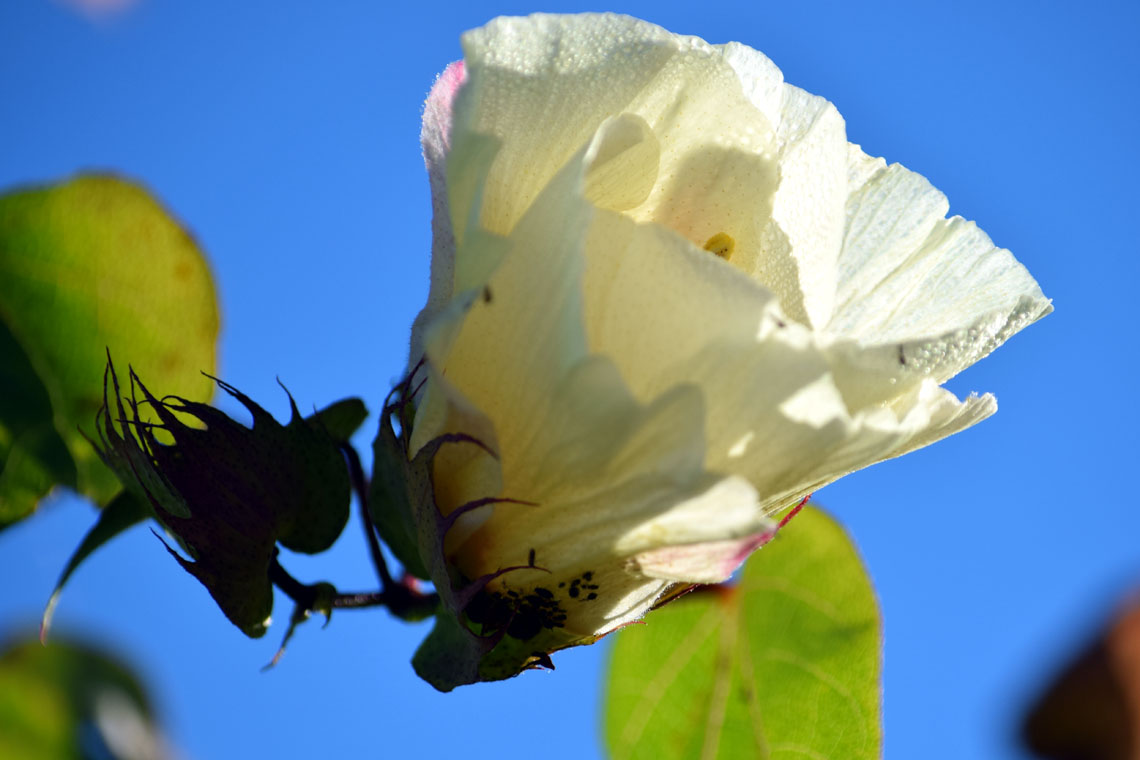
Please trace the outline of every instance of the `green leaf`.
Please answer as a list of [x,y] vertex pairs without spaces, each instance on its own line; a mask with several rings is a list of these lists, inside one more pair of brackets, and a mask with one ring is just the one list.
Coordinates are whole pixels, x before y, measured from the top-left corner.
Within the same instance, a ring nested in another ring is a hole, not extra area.
[[451,610],[444,608],[436,612],[433,628],[414,654],[412,664],[417,675],[441,692],[449,692],[459,686],[486,681],[498,681],[516,676],[525,670],[544,669],[553,670],[554,666],[547,652],[535,650],[532,643],[509,636],[497,637],[491,634],[477,635]]
[[822,512],[807,508],[748,562],[738,585],[714,587],[694,592],[649,615],[645,626],[631,626],[618,634],[609,675],[605,725],[606,741],[614,760],[754,757],[775,760],[870,760],[881,756],[880,688],[881,644],[879,616],[871,585],[856,551],[842,529]]
[[[129,397],[124,399],[114,367],[108,359],[104,406],[98,415],[98,447],[100,455],[130,489],[149,504],[158,520],[178,539],[192,559],[169,550],[181,566],[203,583],[227,617],[251,638],[264,634],[274,600],[269,572],[278,542],[294,551],[316,553],[328,549],[342,531],[349,517],[350,481],[343,454],[319,417],[303,420],[291,396],[292,419],[284,427],[247,396],[220,380],[217,384],[249,410],[254,424],[249,429],[213,407],[175,396],[155,397],[131,370]],[[352,426],[343,423],[359,417],[360,410],[341,415],[337,427],[343,431]],[[148,424],[139,416],[143,409],[151,411],[160,422]],[[199,425],[190,427],[184,420],[195,420]]]
[[51,620],[60,595],[66,583],[79,565],[100,547],[124,531],[153,515],[149,505],[130,491],[123,491],[102,510],[96,523],[88,532],[69,560],[56,585],[43,613],[40,633],[41,641],[45,641],[51,624]]
[[412,661],[413,667],[417,674],[439,691],[447,693],[459,685],[477,682],[479,678],[479,663],[489,650],[489,646],[472,635],[452,612],[442,609],[436,616],[432,630],[417,649]]
[[85,646],[57,641],[45,647],[32,639],[9,644],[0,651],[0,757],[27,760],[63,760],[99,757],[124,760],[138,756],[139,747],[149,742],[157,752],[162,752],[162,738],[155,724],[150,702],[143,688],[127,667],[103,653]]
[[[0,526],[25,516],[35,499],[47,492],[46,480],[73,486],[102,505],[121,488],[79,431],[94,435],[94,418],[102,399],[102,372],[108,347],[170,393],[197,400],[209,400],[213,384],[199,373],[214,371],[218,318],[214,288],[203,257],[191,236],[141,187],[116,177],[88,175],[56,185],[20,190],[0,197],[0,359],[5,400],[0,403],[0,455],[5,465],[0,487]],[[59,445],[65,444],[73,464],[65,462]]]

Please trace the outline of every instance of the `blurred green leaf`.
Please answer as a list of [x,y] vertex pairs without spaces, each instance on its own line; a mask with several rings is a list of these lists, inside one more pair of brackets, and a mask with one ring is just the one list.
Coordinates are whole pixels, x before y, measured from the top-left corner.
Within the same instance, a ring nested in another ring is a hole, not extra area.
[[[116,177],[88,175],[55,185],[21,190],[0,196],[0,349],[0,380],[4,381],[0,413],[0,527],[24,517],[53,482],[73,486],[103,505],[121,488],[79,431],[94,434],[94,419],[102,399],[102,374],[108,347],[169,392],[193,399],[209,400],[213,384],[199,373],[214,371],[218,318],[214,289],[206,264],[191,236],[141,187]],[[65,444],[73,464],[63,458],[60,446]]]
[[0,320],[0,531],[29,514],[56,483],[75,488],[76,480],[75,465],[65,443],[55,429],[50,399],[26,355],[4,323]]
[[841,528],[822,512],[807,508],[746,564],[738,585],[714,587],[696,591],[650,614],[644,626],[630,626],[617,636],[609,676],[605,724],[606,742],[614,759],[747,758],[835,760],[870,760],[881,756],[880,687],[880,623],[872,587],[855,549]]
[[[108,359],[105,404],[98,417],[98,453],[136,495],[149,504],[158,520],[182,543],[191,560],[170,549],[177,562],[204,585],[230,621],[251,637],[263,636],[274,600],[269,570],[279,543],[295,552],[316,553],[330,548],[348,521],[351,489],[348,469],[338,441],[333,438],[319,415],[303,420],[290,395],[292,419],[282,426],[265,410],[232,386],[217,380],[219,386],[240,402],[252,415],[253,427],[246,427],[216,408],[175,396],[155,397],[132,370],[126,399],[113,366]],[[330,418],[342,433],[367,412],[351,402]],[[158,423],[147,423],[140,417],[144,409],[156,415]]]
[[169,755],[155,724],[148,697],[128,668],[105,654],[84,646],[57,641],[46,647],[33,640],[25,640],[0,648],[0,757],[22,760],[61,760],[93,758],[124,760],[131,758],[161,758]]

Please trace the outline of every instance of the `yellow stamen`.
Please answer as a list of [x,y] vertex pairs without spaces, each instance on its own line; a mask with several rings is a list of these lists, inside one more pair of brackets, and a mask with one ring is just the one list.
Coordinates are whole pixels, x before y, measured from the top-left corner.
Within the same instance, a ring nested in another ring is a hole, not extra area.
[[729,235],[721,231],[709,238],[707,242],[703,246],[705,250],[713,253],[726,261],[730,259],[735,247],[735,240]]

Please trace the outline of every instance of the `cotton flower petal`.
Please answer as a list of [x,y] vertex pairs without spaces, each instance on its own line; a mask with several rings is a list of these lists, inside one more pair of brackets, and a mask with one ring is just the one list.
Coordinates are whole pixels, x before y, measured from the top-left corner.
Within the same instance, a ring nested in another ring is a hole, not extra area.
[[[554,180],[517,226],[516,234],[505,241],[500,265],[482,288],[436,320],[427,335],[427,355],[435,367],[446,367],[448,384],[461,390],[467,401],[495,422],[500,447],[515,452],[536,436],[535,426],[545,414],[555,387],[566,373],[586,352],[580,308],[581,250],[592,209],[581,197],[584,169],[578,161]],[[484,239],[459,244],[459,257],[477,260],[486,256]],[[418,423],[413,445],[416,449],[440,431],[427,431]]]
[[851,153],[851,189],[847,204],[847,226],[840,262],[839,307],[825,331],[871,345],[897,344],[899,362],[942,382],[986,355],[1019,330],[1053,310],[1035,281],[1007,250],[997,248],[977,226],[958,217],[944,219],[949,203],[925,178],[898,165],[888,165],[881,159],[870,159],[853,145]]
[[481,215],[485,228],[501,234],[508,232],[540,190],[609,115],[626,113],[645,120],[659,142],[659,177],[652,196],[629,214],[639,220],[661,221],[699,245],[715,233],[729,230],[755,258],[759,241],[751,227],[760,228],[770,213],[770,199],[758,187],[775,189],[776,177],[770,152],[774,134],[764,115],[746,98],[736,74],[717,49],[697,39],[672,35],[653,25],[627,17],[604,14],[569,18],[539,15],[521,19],[500,19],[463,37],[467,61],[477,61],[456,106],[455,130],[493,136],[505,145],[489,175]]
[[844,121],[829,101],[784,83],[782,73],[766,56],[736,42],[719,47],[725,60],[733,67],[747,96],[775,128],[774,143],[778,157],[780,178],[771,219],[764,232],[764,255],[745,271],[777,292],[787,314],[802,323],[818,327],[827,324],[835,305],[838,274],[836,265],[844,227],[844,205],[847,194],[847,144]]
[[765,117],[768,123],[774,125],[779,124],[784,102],[784,92],[785,86],[783,74],[773,61],[762,53],[738,42],[730,42],[722,45],[716,46],[722,57],[732,68],[740,82],[742,91],[749,100]]
[[716,340],[730,337],[748,341],[779,323],[782,317],[776,295],[735,268],[668,229],[652,224],[639,224],[622,215],[599,211],[593,218],[585,248],[587,260],[584,288],[586,324],[591,350],[614,358],[637,398],[648,399],[663,390],[660,374],[683,358],[694,355]]
[[[844,211],[847,194],[847,142],[844,122],[835,107],[824,99],[787,85],[776,138],[780,147],[780,184],[774,200],[772,224],[765,240],[772,251],[787,246],[797,265],[797,282],[807,325],[819,327],[828,323],[835,305],[838,277],[837,262],[844,225]],[[763,273],[757,272],[760,281],[768,282]]]
[[[745,480],[705,473],[702,429],[704,410],[699,393],[680,387],[647,407],[630,398],[614,366],[598,356],[585,361],[567,375],[541,425],[543,436],[502,462],[504,483],[511,489],[506,495],[529,502],[490,505],[477,528],[446,547],[451,560],[466,578],[476,578],[509,566],[521,567],[491,582],[486,589],[500,599],[533,599],[553,617],[543,619],[549,636],[590,636],[645,613],[667,584],[646,582],[649,577],[683,583],[707,580],[693,568],[676,567],[669,576],[657,567],[650,577],[631,558],[643,552],[770,531],[773,527],[760,510],[755,489]],[[450,470],[437,471],[437,482],[455,474]]]
[[773,537],[773,532],[766,531],[737,539],[718,540],[701,543],[672,546],[639,554],[634,558],[639,570],[645,576],[671,579],[682,575],[695,583],[710,584],[720,583],[729,578],[750,554]]
[[502,234],[509,232],[552,178],[593,135],[599,125],[609,116],[627,111],[627,106],[651,84],[680,48],[676,38],[661,29],[629,17],[606,15],[576,17],[535,15],[527,18],[501,18],[463,36],[463,47],[468,66],[468,80],[456,104],[455,132],[493,135],[504,146],[487,178],[481,221],[488,230]]
[[[477,298],[464,310],[456,310],[451,320],[439,319],[428,337],[428,355],[433,365],[447,368],[446,377],[434,385],[448,404],[478,410],[494,423],[495,445],[502,454],[502,481],[512,489],[506,496],[546,505],[540,510],[498,505],[494,514],[511,513],[501,526],[494,517],[481,530],[493,538],[479,544],[486,555],[501,558],[510,546],[517,554],[528,540],[561,560],[557,547],[566,545],[569,557],[582,553],[574,544],[598,544],[600,537],[619,536],[663,512],[663,499],[684,500],[686,490],[698,492],[706,488],[702,429],[705,410],[699,394],[680,386],[657,397],[644,413],[626,386],[626,380],[600,355],[588,360],[578,292],[587,231],[595,228],[580,221],[590,207],[581,196],[585,177],[609,134],[605,127],[540,196],[509,237],[510,250],[486,286],[491,300]],[[766,525],[751,488],[742,498],[741,526],[729,529],[724,524],[734,511],[705,522],[716,530],[747,534]],[[413,449],[444,430],[425,421],[438,402],[429,398],[417,423]],[[725,265],[726,274],[761,299],[755,309],[758,324],[773,298]],[[452,506],[489,495],[472,491],[450,499]],[[610,509],[599,509],[596,502],[610,497],[615,503]],[[690,260],[704,266],[710,257],[703,252]],[[596,503],[588,513],[574,505]],[[531,253],[545,244],[545,258]],[[515,351],[517,345],[533,346],[532,351]],[[684,247],[692,246],[664,230]],[[645,548],[631,545],[626,553]],[[644,474],[640,462],[653,470]]]
[[[435,468],[438,505],[445,515],[462,504],[499,493],[483,490],[496,480],[480,469],[498,466],[504,497],[527,502],[489,505],[466,517],[444,544],[453,564],[468,580],[495,573],[505,566],[522,567],[488,583],[492,610],[506,599],[529,599],[555,617],[543,618],[548,636],[593,635],[645,612],[667,584],[650,580],[628,561],[633,555],[667,546],[751,535],[771,528],[749,482],[705,471],[704,402],[696,390],[680,385],[643,404],[634,398],[613,362],[588,352],[579,296],[591,217],[621,218],[594,210],[583,196],[600,185],[591,182],[594,170],[649,142],[637,117],[608,120],[538,197],[504,240],[507,251],[483,288],[486,295],[463,300],[437,318],[427,336],[427,354],[432,366],[447,368],[432,384],[417,421],[413,449],[447,429],[459,414],[481,413],[491,422],[500,463],[445,460]],[[726,274],[760,300],[755,309],[758,324],[774,297],[722,262]],[[570,594],[571,584],[585,572],[607,593],[593,590]],[[643,229],[660,232],[688,250],[694,246],[670,231],[642,224]],[[459,243],[459,256],[480,253],[465,241]],[[702,250],[690,260],[704,266],[711,256]]]
[[[925,445],[992,414],[992,397],[960,403],[919,372],[910,372],[904,380],[897,380],[897,352],[885,356],[885,372],[873,363],[861,366],[856,344],[847,344],[848,352],[819,341],[799,325],[782,323],[772,294],[730,266],[656,225],[638,225],[620,215],[598,212],[587,244],[586,311],[591,350],[613,356],[637,397],[651,399],[680,384],[696,385],[706,397],[707,466],[713,470],[740,474],[754,483],[769,514],[790,505],[815,489],[851,471]],[[898,410],[881,408],[884,401],[902,396]],[[906,396],[907,387],[923,388]]]
[[595,207],[620,211],[630,209],[643,204],[656,184],[660,162],[660,145],[650,126],[642,117],[628,112],[605,121],[595,138],[586,179],[585,196]]
[[424,109],[421,141],[430,185],[432,204],[432,247],[430,289],[427,303],[413,324],[411,355],[417,357],[422,353],[422,336],[424,325],[448,303],[453,295],[455,238],[452,230],[446,171],[446,159],[451,147],[452,106],[455,96],[465,77],[465,68],[462,60],[449,65],[439,77],[430,92]]
[[996,403],[991,395],[971,396],[963,402],[928,379],[894,408],[859,414],[849,418],[838,417],[836,421],[843,423],[844,436],[818,442],[820,450],[803,461],[808,466],[778,485],[774,483],[768,495],[767,505],[776,508],[795,502],[843,476],[874,463],[903,455],[970,427],[996,411]]
[[754,342],[720,341],[657,375],[662,388],[682,378],[698,386],[710,401],[707,419],[707,465],[714,470],[739,474],[755,484],[765,512],[772,515],[847,473],[924,446],[978,422],[997,409],[991,396],[973,397],[962,403],[927,377],[918,380],[890,404],[852,409],[836,384],[833,357],[812,340],[787,334],[795,329],[791,326]]

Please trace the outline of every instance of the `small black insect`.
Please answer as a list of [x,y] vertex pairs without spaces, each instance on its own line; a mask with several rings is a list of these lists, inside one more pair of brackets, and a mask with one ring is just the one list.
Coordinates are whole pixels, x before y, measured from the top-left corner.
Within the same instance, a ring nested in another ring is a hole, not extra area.
[[536,552],[534,548],[530,548],[528,556],[528,564],[531,568],[535,566],[536,556]]

